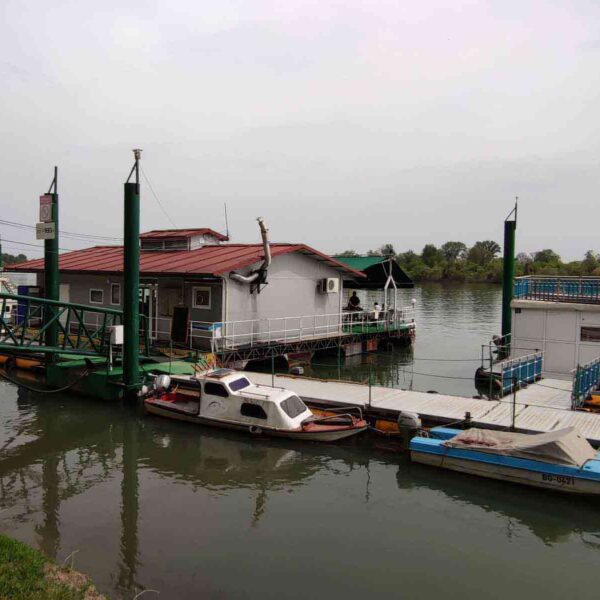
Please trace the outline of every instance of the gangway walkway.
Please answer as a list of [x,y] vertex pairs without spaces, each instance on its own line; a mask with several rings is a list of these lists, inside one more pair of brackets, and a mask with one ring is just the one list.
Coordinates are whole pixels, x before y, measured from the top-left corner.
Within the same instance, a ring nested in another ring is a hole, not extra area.
[[[123,324],[123,311],[101,307],[97,307],[28,296],[0,293],[0,352],[11,353],[30,352],[44,354],[65,354],[88,356],[107,356],[110,348],[110,331],[113,326]],[[141,318],[141,338],[147,354],[149,350],[148,330],[145,319]],[[58,328],[57,345],[47,345],[45,333],[52,327]],[[18,310],[7,315],[5,308],[8,302],[17,302]]]

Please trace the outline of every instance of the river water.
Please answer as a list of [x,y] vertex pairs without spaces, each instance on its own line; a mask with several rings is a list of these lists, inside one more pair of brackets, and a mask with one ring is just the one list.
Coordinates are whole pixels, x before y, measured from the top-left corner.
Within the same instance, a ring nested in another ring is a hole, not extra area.
[[[136,410],[73,396],[39,395],[0,382],[0,530],[42,549],[53,557],[91,575],[100,590],[115,598],[129,598],[146,589],[141,598],[402,598],[437,599],[444,594],[454,598],[597,598],[600,584],[600,522],[597,502],[558,496],[413,465],[390,448],[364,439],[341,446],[314,445],[254,438],[145,417]],[[369,373],[390,384],[467,395],[475,393],[472,378],[481,343],[498,331],[500,290],[491,286],[431,286],[409,292],[417,298],[419,327],[412,365],[406,352],[395,351],[342,367],[343,375],[359,379]],[[321,373],[339,369],[335,363],[313,368]],[[446,373],[462,378],[449,380],[434,376]],[[455,362],[423,360],[433,358],[462,359]]]

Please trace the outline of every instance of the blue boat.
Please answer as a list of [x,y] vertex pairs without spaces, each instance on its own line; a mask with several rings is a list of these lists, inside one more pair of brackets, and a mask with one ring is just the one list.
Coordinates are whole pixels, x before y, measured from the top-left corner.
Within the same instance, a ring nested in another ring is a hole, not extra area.
[[548,433],[534,434],[495,431],[475,428],[465,430],[437,427],[411,440],[410,445],[411,461],[423,464],[483,477],[575,494],[600,495],[600,454],[572,427]]

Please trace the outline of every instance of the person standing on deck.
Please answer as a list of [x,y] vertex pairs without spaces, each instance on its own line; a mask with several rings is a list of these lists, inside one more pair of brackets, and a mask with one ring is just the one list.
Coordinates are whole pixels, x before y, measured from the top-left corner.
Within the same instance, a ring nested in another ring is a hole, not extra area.
[[353,291],[352,294],[349,299],[348,304],[348,310],[355,311],[359,311],[361,310],[360,301],[359,297],[357,296],[356,291]]
[[373,309],[374,315],[374,319],[377,320],[379,319],[379,316],[383,309],[382,305],[377,302],[375,302],[374,305],[374,311]]

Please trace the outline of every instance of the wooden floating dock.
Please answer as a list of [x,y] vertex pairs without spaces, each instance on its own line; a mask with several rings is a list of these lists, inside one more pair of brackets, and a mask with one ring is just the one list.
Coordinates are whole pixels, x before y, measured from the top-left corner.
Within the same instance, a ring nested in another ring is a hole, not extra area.
[[[246,372],[246,376],[254,383],[279,386],[293,390],[306,401],[326,406],[359,406],[368,413],[396,421],[399,411],[416,412],[426,423],[443,424],[464,420],[466,412],[470,413],[472,425],[487,428],[509,428],[512,422],[513,402],[511,395],[498,400],[488,400],[412,391],[373,385],[370,390],[368,384],[321,380],[300,377],[277,375],[273,378],[271,374]],[[515,425],[517,430],[529,433],[540,433],[573,426],[595,446],[600,446],[600,414],[570,410],[571,402],[570,398],[571,382],[557,379],[544,379],[517,392]]]

